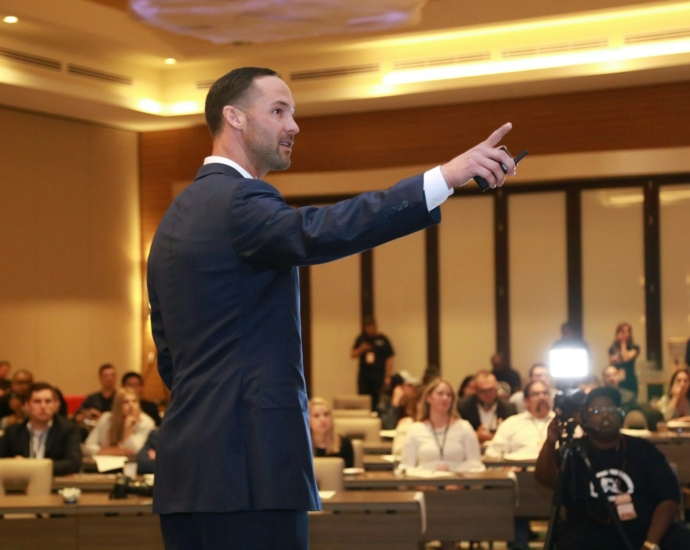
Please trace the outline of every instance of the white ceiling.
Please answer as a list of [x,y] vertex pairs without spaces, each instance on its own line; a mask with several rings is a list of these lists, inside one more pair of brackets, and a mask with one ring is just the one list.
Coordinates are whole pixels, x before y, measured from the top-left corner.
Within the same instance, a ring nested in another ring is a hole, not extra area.
[[[129,14],[125,0],[2,0],[0,16],[16,15],[20,22],[11,25],[0,22],[0,105],[66,116],[133,130],[163,129],[202,123],[203,100],[210,82],[235,67],[244,65],[267,66],[279,71],[294,91],[298,116],[385,109],[656,83],[690,79],[690,2],[645,3],[632,0],[581,0],[577,3],[533,0],[478,2],[455,0],[429,0],[422,9],[420,25],[379,32],[351,33],[265,43],[217,44],[145,25]],[[468,73],[449,79],[402,84],[383,83],[393,73],[407,75],[412,69],[470,69]],[[640,48],[645,51],[630,58],[618,54]],[[176,58],[176,65],[164,65],[165,58]]]

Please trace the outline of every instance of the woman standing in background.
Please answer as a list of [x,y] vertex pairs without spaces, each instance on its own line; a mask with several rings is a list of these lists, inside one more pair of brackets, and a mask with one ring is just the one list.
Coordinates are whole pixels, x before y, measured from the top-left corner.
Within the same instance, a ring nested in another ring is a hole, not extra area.
[[616,328],[615,339],[612,345],[609,349],[609,356],[610,364],[617,367],[621,376],[619,387],[628,389],[638,395],[638,382],[635,370],[635,363],[640,351],[640,347],[634,343],[632,333],[632,326],[628,323],[620,323]]

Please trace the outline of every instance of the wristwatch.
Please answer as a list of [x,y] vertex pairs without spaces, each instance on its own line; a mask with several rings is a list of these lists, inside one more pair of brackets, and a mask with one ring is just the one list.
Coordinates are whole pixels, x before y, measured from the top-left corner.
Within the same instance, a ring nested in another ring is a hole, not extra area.
[[643,547],[648,550],[660,550],[660,546],[656,543],[650,542],[651,541],[646,541],[643,543]]

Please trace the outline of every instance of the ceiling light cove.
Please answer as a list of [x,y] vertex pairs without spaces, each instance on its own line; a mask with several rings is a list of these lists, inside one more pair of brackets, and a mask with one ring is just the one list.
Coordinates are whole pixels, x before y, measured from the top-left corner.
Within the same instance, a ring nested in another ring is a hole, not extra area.
[[612,64],[664,56],[690,53],[690,40],[678,40],[663,43],[638,45],[559,54],[543,55],[521,59],[500,59],[493,61],[452,65],[411,70],[393,71],[383,77],[383,85],[395,85],[503,74],[594,64]]

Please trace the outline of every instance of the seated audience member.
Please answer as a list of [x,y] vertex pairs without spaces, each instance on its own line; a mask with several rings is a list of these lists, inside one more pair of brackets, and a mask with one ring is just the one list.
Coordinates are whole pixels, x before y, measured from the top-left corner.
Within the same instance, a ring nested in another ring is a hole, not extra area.
[[458,398],[459,402],[465,398],[476,393],[474,375],[467,375],[463,380],[460,386],[458,393]]
[[586,394],[588,394],[594,389],[601,387],[599,380],[596,375],[592,374],[582,379],[578,387],[578,388]]
[[[551,400],[549,392],[549,386],[540,380],[532,380],[526,386],[523,392],[526,410],[508,418],[499,425],[495,435],[484,454],[489,457],[501,458],[505,454],[524,451],[536,457],[545,441],[548,427],[555,414],[551,409]],[[507,547],[512,550],[527,550],[529,546],[530,531],[529,520],[525,518],[515,518],[515,540]]]
[[124,374],[121,381],[121,387],[127,387],[133,390],[139,399],[141,410],[153,419],[156,426],[160,426],[161,422],[161,418],[156,403],[141,398],[143,390],[144,382],[143,377],[138,373],[130,371]]
[[11,368],[11,363],[6,360],[0,360],[0,396],[9,391],[11,387],[11,383],[9,375]]
[[115,367],[110,364],[105,364],[100,366],[98,372],[101,389],[97,392],[88,395],[74,416],[75,422],[91,427],[95,424],[104,412],[112,411],[113,399],[116,389],[117,377]]
[[480,371],[475,376],[475,395],[471,395],[458,405],[460,416],[469,422],[476,431],[480,442],[488,441],[492,439],[498,426],[502,421],[516,413],[514,406],[507,401],[498,398],[497,391],[497,380],[493,373],[488,371]]
[[354,466],[354,453],[352,444],[350,439],[335,432],[331,410],[329,403],[323,399],[315,397],[311,399],[309,403],[310,421],[310,427],[313,449],[313,453],[315,457],[339,457],[344,459],[345,467],[349,468]]
[[400,419],[409,416],[409,405],[416,403],[416,385],[420,381],[405,370],[391,376],[391,397],[384,407],[380,407],[379,413],[382,423],[382,429],[395,429]]
[[5,416],[0,419],[0,430],[5,430],[9,426],[15,425],[23,423],[26,417],[24,406],[25,402],[25,398],[12,393],[9,400],[9,406],[12,411],[12,414]]
[[504,354],[501,352],[496,352],[491,358],[491,362],[493,369],[493,373],[499,383],[504,382],[510,387],[510,394],[514,393],[521,390],[521,381],[520,374],[509,365]]
[[136,457],[137,465],[137,472],[139,475],[150,474],[154,473],[159,430],[155,427],[150,433],[144,445],[137,455]]
[[[558,390],[552,386],[548,369],[543,363],[536,363],[530,368],[529,375],[529,382],[538,381],[544,383],[548,388],[551,402],[553,405],[553,400]],[[509,401],[516,409],[517,413],[525,412],[526,400],[523,391],[519,391],[510,396]]]
[[67,419],[55,414],[56,408],[54,388],[50,384],[38,382],[32,385],[25,406],[28,417],[23,423],[9,426],[0,440],[0,458],[47,458],[53,460],[53,473],[58,476],[75,473],[80,470],[82,457],[78,427]]
[[508,418],[499,425],[494,437],[485,452],[486,456],[499,458],[506,454],[524,450],[532,450],[536,458],[546,438],[547,426],[556,414],[552,411],[548,386],[540,381],[530,381],[522,392],[525,396],[525,412],[519,413]]
[[84,444],[84,451],[87,456],[102,455],[113,455],[133,457],[141,450],[155,424],[149,416],[141,412],[137,395],[130,388],[121,388],[114,393],[112,412],[103,413]]
[[611,365],[604,369],[603,377],[605,386],[617,389],[621,395],[621,408],[626,414],[632,410],[638,409],[636,398],[636,394],[625,388],[619,388],[620,376],[618,368]]
[[401,464],[403,468],[421,468],[431,470],[458,471],[481,471],[485,469],[481,459],[481,453],[478,438],[471,425],[466,421],[459,418],[455,407],[456,395],[450,383],[438,377],[426,387],[420,401],[419,414],[415,423],[410,426],[402,449]]
[[669,392],[660,399],[657,406],[666,421],[675,419],[676,420],[690,421],[690,398],[687,393],[690,388],[690,370],[682,368],[675,371],[671,378],[669,386]]
[[[651,443],[641,438],[626,436],[620,432],[623,416],[620,407],[620,393],[612,387],[595,388],[587,395],[583,415],[586,435],[580,440],[591,463],[593,475],[598,481],[595,491],[602,491],[612,504],[603,507],[593,491],[582,457],[576,452],[567,465],[563,502],[566,512],[566,518],[558,535],[556,545],[559,550],[606,550],[625,547],[615,526],[610,517],[610,513],[619,513],[623,529],[634,549],[678,550],[690,548],[690,531],[676,521],[681,493],[677,479],[663,454]],[[535,475],[538,481],[548,487],[554,489],[559,471],[556,446],[562,429],[557,417],[550,423],[546,441],[537,460]]]
[[22,400],[26,400],[31,386],[33,383],[33,375],[28,371],[24,369],[16,370],[11,379],[11,387],[9,392],[0,397],[0,418],[15,414],[15,410],[12,409],[10,405],[10,400],[17,397]]

